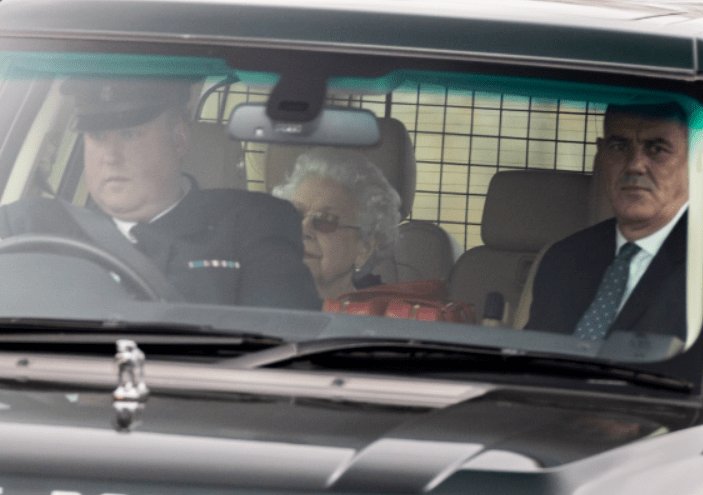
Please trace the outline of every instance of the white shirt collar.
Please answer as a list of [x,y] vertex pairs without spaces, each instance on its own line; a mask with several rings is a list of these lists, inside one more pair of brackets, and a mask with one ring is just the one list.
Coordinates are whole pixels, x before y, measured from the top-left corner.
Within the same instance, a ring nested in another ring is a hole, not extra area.
[[[181,179],[181,184],[182,194],[178,200],[172,205],[153,217],[148,223],[151,223],[167,214],[175,208],[190,191],[192,187],[190,180],[184,176]],[[131,228],[135,226],[138,222],[130,221],[125,221],[115,217],[112,217],[112,219],[121,233],[131,242],[136,244],[137,240],[130,232]]]
[[[679,210],[675,216],[663,227],[650,235],[633,242],[644,251],[652,256],[656,255],[657,253],[676,224],[688,207],[688,200]],[[615,253],[617,254],[621,247],[628,241],[622,234],[618,226],[616,229],[616,249]]]

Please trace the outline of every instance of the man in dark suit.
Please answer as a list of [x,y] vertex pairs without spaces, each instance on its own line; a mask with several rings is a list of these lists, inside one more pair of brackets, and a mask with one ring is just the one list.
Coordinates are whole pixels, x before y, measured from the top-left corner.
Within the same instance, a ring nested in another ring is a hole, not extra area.
[[178,80],[69,80],[62,86],[62,92],[75,98],[74,128],[83,133],[85,179],[90,198],[88,208],[77,208],[60,200],[41,198],[29,198],[0,208],[0,239],[27,233],[59,235],[93,243],[115,254],[135,268],[151,263],[185,300],[196,302],[309,309],[320,309],[320,303],[311,275],[304,265],[299,216],[291,205],[266,194],[231,190],[200,190],[194,179],[181,173],[180,162],[189,147],[190,137],[186,108],[190,86]]
[[688,131],[686,114],[679,104],[673,103],[659,105],[609,106],[604,117],[604,136],[598,140],[595,166],[600,168],[604,190],[616,217],[579,232],[553,245],[544,256],[535,278],[530,316],[526,328],[572,334],[589,341],[600,341],[616,330],[675,335],[685,341],[686,333],[685,293],[688,184]]

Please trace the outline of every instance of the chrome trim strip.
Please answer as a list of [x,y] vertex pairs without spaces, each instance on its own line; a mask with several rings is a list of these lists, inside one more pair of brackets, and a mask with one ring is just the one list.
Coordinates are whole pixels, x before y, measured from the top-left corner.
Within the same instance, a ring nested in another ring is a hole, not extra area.
[[[608,392],[574,388],[570,389],[555,389],[544,386],[503,384],[495,384],[470,379],[466,380],[380,375],[369,372],[352,372],[328,370],[312,371],[277,369],[258,369],[248,370],[223,368],[215,364],[196,364],[179,361],[161,361],[152,359],[146,365],[145,374],[148,378],[152,396],[177,393],[251,393],[255,394],[306,397],[411,407],[442,408],[481,396],[496,389],[572,397],[576,401],[583,401],[585,397],[611,399],[615,397],[633,404],[677,406],[694,409],[700,408],[700,395],[684,399],[622,394],[619,386]],[[0,352],[0,381],[8,384],[18,382],[27,390],[32,389],[30,382],[39,387],[43,383],[70,388],[103,390],[109,395],[114,387],[115,371],[113,358],[88,357],[71,354],[64,355]]]
[[[482,396],[497,387],[491,384],[411,377],[407,378],[359,373],[328,371],[315,372],[292,370],[258,369],[253,370],[227,369],[214,364],[204,365],[173,361],[158,361],[152,359],[146,363],[145,373],[152,396],[177,391],[184,393],[223,393],[273,395],[303,397],[366,403],[393,406],[432,408],[441,408]],[[67,387],[113,390],[115,382],[115,370],[114,359],[90,357],[0,353],[0,381],[18,381],[26,385],[27,382],[61,384]]]

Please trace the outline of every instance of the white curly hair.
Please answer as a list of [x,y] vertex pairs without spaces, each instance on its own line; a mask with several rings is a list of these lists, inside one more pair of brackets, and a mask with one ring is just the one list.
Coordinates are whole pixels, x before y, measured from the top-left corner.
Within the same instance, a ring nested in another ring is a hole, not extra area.
[[299,156],[292,173],[287,179],[285,183],[274,188],[272,194],[277,197],[290,200],[297,189],[307,176],[313,174],[331,179],[342,185],[356,202],[357,219],[362,240],[370,243],[375,241],[376,248],[367,266],[372,266],[375,261],[392,251],[398,239],[398,225],[401,219],[400,210],[401,200],[399,195],[379,169],[360,151],[343,148],[320,147],[311,150]]

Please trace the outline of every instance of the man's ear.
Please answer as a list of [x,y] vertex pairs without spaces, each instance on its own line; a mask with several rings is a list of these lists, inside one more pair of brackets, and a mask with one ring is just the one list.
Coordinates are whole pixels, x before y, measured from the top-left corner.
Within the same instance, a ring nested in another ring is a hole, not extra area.
[[373,240],[369,242],[359,239],[357,242],[358,253],[355,259],[355,267],[359,268],[363,267],[367,263],[375,249],[377,245],[377,241]]
[[180,120],[173,127],[172,135],[174,144],[174,148],[180,160],[187,152],[190,146],[191,134],[190,126],[184,120]]

